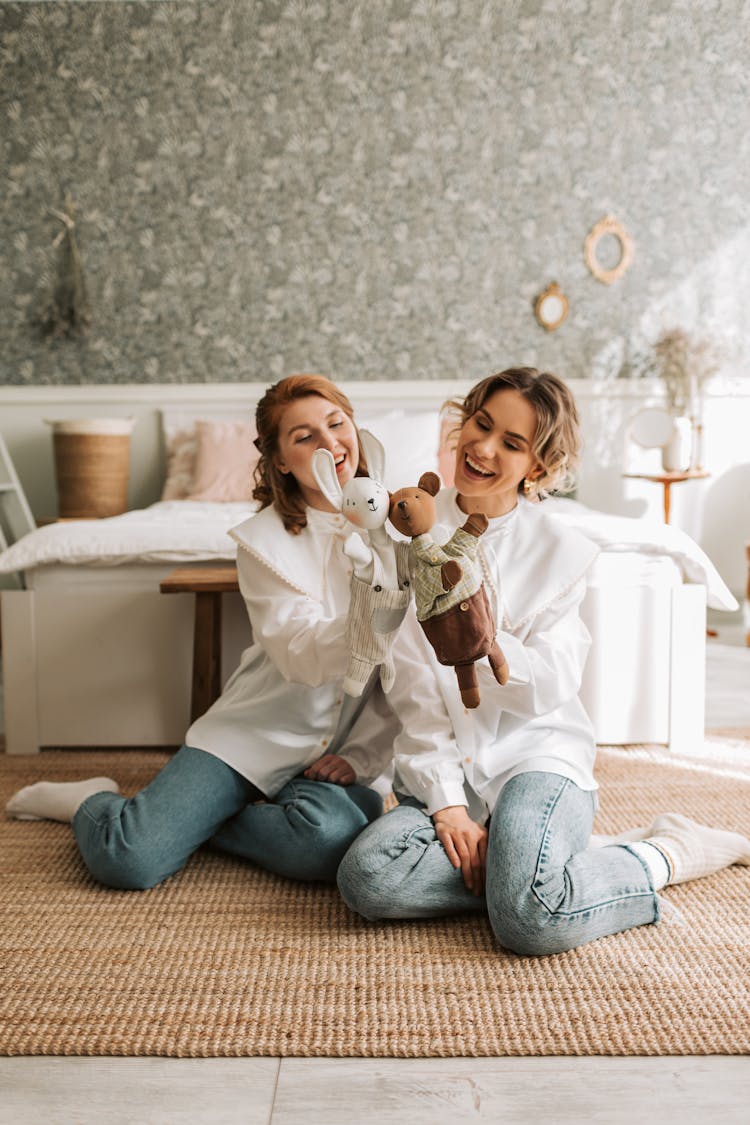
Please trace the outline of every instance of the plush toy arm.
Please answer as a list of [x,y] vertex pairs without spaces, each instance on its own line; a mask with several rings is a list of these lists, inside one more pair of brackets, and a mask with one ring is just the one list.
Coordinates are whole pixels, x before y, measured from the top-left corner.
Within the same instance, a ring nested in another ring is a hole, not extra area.
[[447,557],[465,559],[472,563],[476,560],[479,549],[479,540],[477,536],[467,531],[463,528],[458,528],[449,539],[441,548]]
[[364,541],[358,533],[352,532],[344,542],[343,551],[352,563],[355,576],[370,585],[376,581],[375,572],[375,555],[373,551]]
[[385,527],[380,527],[369,531],[370,544],[375,555],[380,561],[382,568],[382,578],[373,578],[372,582],[394,588],[398,586],[397,543],[388,533]]
[[447,549],[448,544],[441,546],[436,543],[429,534],[424,534],[414,538],[411,543],[411,551],[419,566],[440,566],[448,561],[455,552],[449,553]]
[[441,578],[443,590],[447,592],[454,588],[460,582],[463,572],[460,564],[457,560],[453,559],[442,564],[441,569]]
[[490,521],[484,513],[471,513],[468,517],[461,529],[463,531],[478,538],[481,535],[486,531]]

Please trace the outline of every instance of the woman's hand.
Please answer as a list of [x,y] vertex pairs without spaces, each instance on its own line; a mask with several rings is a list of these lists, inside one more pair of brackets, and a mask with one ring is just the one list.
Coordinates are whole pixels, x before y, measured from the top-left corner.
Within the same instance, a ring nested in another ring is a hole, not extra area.
[[312,780],[329,782],[345,786],[352,784],[356,781],[356,774],[349,762],[335,754],[326,754],[310,765],[304,772],[303,776]]
[[438,838],[443,846],[452,865],[461,870],[466,887],[475,895],[480,895],[484,891],[486,868],[486,857],[488,834],[487,829],[479,825],[470,818],[465,806],[448,806],[432,814],[432,818]]

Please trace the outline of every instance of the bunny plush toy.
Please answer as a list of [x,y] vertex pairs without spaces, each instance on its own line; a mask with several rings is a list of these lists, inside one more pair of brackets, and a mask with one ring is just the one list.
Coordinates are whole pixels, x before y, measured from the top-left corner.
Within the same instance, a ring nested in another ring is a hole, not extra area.
[[394,541],[384,527],[389,514],[390,496],[382,481],[385,451],[375,437],[363,429],[359,435],[371,476],[354,478],[341,487],[337,477],[334,459],[329,450],[319,449],[313,454],[312,468],[318,487],[331,505],[342,513],[355,529],[344,544],[344,553],[352,560],[353,570],[350,608],[347,626],[349,661],[343,689],[349,696],[360,697],[375,667],[380,666],[381,683],[387,692],[394,683],[395,671],[390,651],[396,632],[406,613],[410,599],[409,544]]

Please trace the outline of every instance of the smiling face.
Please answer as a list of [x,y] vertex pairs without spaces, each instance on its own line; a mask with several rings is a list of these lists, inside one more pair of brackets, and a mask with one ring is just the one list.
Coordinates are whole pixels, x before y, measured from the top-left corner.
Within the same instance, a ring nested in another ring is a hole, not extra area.
[[524,479],[534,479],[543,469],[532,451],[537,424],[536,410],[519,391],[507,388],[493,392],[478,410],[467,419],[459,433],[456,453],[455,484],[460,508],[466,512],[482,512],[490,518],[510,512],[517,504],[519,486]]
[[348,415],[334,403],[314,393],[295,400],[285,407],[279,423],[276,460],[276,465],[281,473],[294,475],[305,503],[310,507],[326,511],[335,510],[320,491],[312,471],[312,457],[316,449],[328,449],[334,457],[337,477],[341,488],[354,477],[359,463],[358,439],[355,427]]

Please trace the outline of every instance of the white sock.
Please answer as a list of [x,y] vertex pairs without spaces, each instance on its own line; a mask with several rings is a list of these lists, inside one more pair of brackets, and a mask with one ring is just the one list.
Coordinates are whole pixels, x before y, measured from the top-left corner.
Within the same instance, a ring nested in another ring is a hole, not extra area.
[[655,891],[662,889],[669,882],[670,874],[669,864],[663,853],[657,846],[645,841],[631,842],[630,850],[636,852],[641,859],[645,862],[651,874],[653,886]]
[[6,806],[6,811],[12,818],[29,820],[48,819],[66,822],[71,822],[80,804],[88,797],[95,793],[103,791],[119,793],[119,786],[111,778],[97,777],[75,782],[40,782],[21,789],[11,797]]
[[616,835],[610,835],[594,834],[590,837],[589,846],[594,848],[610,846],[645,840],[650,832],[650,827],[644,826],[628,830]]
[[673,885],[710,875],[733,864],[750,865],[750,840],[740,834],[701,825],[679,814],[667,813],[657,817],[651,827],[646,843],[659,850],[665,858],[670,868],[668,882]]

